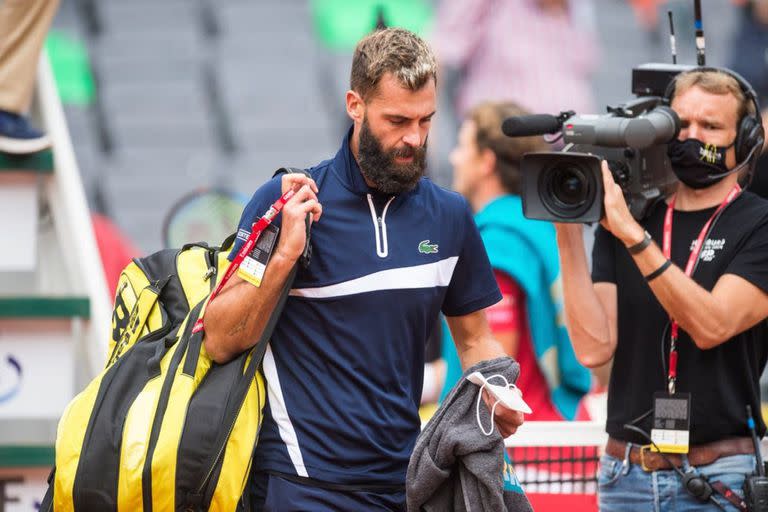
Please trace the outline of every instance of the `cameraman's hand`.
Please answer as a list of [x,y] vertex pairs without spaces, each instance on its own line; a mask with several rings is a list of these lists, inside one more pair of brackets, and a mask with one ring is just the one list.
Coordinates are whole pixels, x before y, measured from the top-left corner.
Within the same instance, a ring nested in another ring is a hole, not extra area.
[[638,243],[642,241],[644,237],[644,229],[637,222],[631,214],[626,203],[623,192],[620,186],[616,184],[606,161],[604,159],[601,163],[604,191],[604,217],[600,222],[602,226],[623,242],[627,247]]
[[306,242],[306,228],[305,221],[307,214],[312,214],[311,221],[318,221],[322,213],[322,206],[319,202],[316,194],[318,190],[314,181],[303,174],[285,174],[282,179],[282,190],[284,194],[289,188],[297,191],[293,197],[283,206],[282,215],[281,232],[276,251],[279,255],[291,261],[296,261],[302,255]]

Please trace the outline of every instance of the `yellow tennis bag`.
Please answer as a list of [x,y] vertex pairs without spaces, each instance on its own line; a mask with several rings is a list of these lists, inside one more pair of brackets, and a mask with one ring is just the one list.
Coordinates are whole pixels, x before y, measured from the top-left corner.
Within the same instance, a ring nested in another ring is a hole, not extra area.
[[40,511],[232,511],[245,507],[243,496],[262,418],[266,392],[259,365],[298,268],[293,268],[258,344],[228,363],[220,365],[212,361],[203,347],[203,331],[193,332],[196,321],[202,316],[208,297],[230,264],[226,257],[234,235],[219,247],[191,243],[180,250],[165,250],[133,261],[123,272],[117,292],[109,359],[106,368],[67,406],[58,425],[54,467]]

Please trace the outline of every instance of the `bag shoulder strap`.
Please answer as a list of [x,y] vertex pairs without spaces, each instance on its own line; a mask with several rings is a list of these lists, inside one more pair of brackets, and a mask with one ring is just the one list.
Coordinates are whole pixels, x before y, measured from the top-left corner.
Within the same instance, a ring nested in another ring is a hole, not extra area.
[[[274,309],[258,341],[251,350],[251,358],[243,374],[238,380],[233,389],[229,406],[225,412],[222,424],[224,428],[220,429],[213,450],[201,468],[198,489],[186,496],[186,505],[195,510],[200,510],[213,490],[207,488],[214,469],[223,455],[225,447],[232,431],[227,427],[235,422],[244,402],[251,384],[261,364],[275,327],[286,303],[298,270],[298,265],[294,265],[281,291]],[[310,214],[306,218],[307,241],[301,263],[308,266],[310,253]],[[294,168],[281,168],[276,171],[275,176],[288,172],[301,172],[309,175],[306,171]]]
[[251,358],[243,374],[234,386],[228,406],[223,417],[222,424],[213,449],[200,469],[197,489],[186,496],[186,505],[193,510],[203,510],[214,489],[208,489],[213,472],[223,454],[232,430],[229,426],[236,421],[251,385],[261,364],[271,337],[287,300],[298,269],[298,265],[294,265],[281,292],[276,305],[257,343],[251,350]]

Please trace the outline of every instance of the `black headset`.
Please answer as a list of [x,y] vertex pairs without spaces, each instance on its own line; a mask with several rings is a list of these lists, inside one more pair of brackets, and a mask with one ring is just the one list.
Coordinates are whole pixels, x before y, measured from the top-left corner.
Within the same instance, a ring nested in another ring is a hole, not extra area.
[[671,105],[678,77],[685,74],[698,71],[710,72],[719,72],[727,75],[736,80],[745,96],[752,104],[754,108],[754,114],[747,111],[738,122],[736,138],[734,143],[735,155],[738,164],[735,170],[747,164],[751,176],[765,139],[765,134],[758,99],[753,87],[739,74],[726,68],[706,66],[692,68],[682,72],[669,82],[664,95],[664,100],[667,105]]

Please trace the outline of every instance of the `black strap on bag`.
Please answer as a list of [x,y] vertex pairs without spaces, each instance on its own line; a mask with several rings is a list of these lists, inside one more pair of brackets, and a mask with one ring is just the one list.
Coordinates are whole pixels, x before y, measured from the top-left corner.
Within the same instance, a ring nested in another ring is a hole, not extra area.
[[[243,405],[249,389],[263,360],[270,339],[285,305],[298,270],[298,265],[294,265],[278,298],[277,303],[257,343],[251,350],[251,358],[242,376],[233,389],[227,410],[224,415],[222,423],[223,427],[218,434],[213,450],[207,461],[202,465],[199,475],[197,489],[186,497],[185,509],[200,511],[204,510],[205,503],[209,503],[215,489],[209,485],[216,468],[224,454],[225,449],[235,422]],[[302,266],[308,267],[311,254],[310,235],[311,217],[309,213],[306,220],[306,239],[305,248],[300,259]],[[286,173],[299,172],[309,176],[306,171],[290,167],[277,169],[274,176]],[[202,336],[202,332],[195,334]]]

